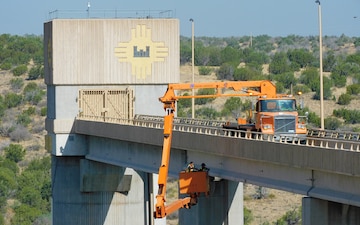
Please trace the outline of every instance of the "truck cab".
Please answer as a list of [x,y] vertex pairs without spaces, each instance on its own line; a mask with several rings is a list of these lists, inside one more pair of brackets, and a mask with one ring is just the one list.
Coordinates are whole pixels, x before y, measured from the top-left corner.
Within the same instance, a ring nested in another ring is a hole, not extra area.
[[266,134],[273,135],[274,140],[293,141],[302,141],[306,140],[306,120],[300,117],[300,120],[296,107],[296,100],[290,96],[289,97],[279,98],[259,98],[256,105],[255,120],[255,124],[256,130]]

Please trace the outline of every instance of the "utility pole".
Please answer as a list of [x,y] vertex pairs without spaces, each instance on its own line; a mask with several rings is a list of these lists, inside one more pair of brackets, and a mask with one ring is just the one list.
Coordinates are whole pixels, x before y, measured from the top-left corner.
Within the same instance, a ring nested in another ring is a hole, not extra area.
[[321,126],[321,130],[324,130],[324,103],[323,84],[323,64],[322,39],[322,23],[321,8],[321,4],[319,0],[317,0],[314,2],[318,4],[318,8],[319,26],[319,49],[320,67],[319,69],[320,73],[320,112]]
[[[194,20],[191,18],[190,20],[192,24],[192,84],[196,83],[195,82],[194,75],[194,69],[195,71],[194,64]],[[195,99],[193,96],[192,101],[192,117],[194,120],[195,116]],[[192,89],[192,96],[196,95],[195,94],[194,89]]]

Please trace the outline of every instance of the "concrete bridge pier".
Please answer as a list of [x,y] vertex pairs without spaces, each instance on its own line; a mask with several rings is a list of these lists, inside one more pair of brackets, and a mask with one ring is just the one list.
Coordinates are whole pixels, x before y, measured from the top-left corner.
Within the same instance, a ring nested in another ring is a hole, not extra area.
[[244,225],[243,216],[243,183],[236,182],[227,180],[221,180],[219,181],[211,181],[210,194],[211,195],[207,196],[201,195],[198,200],[198,204],[194,206],[189,210],[185,209],[181,209],[179,212],[179,224],[185,224],[200,225],[204,224],[211,225]]
[[310,197],[304,197],[302,201],[302,224],[305,225],[356,225],[360,224],[360,208],[355,206],[348,205]]
[[79,156],[64,156],[60,157],[52,156],[52,193],[53,197],[52,208],[53,225],[115,225],[123,224],[146,225],[150,224],[151,216],[149,212],[150,202],[148,193],[150,189],[148,180],[150,176],[146,173],[112,165],[92,161]]

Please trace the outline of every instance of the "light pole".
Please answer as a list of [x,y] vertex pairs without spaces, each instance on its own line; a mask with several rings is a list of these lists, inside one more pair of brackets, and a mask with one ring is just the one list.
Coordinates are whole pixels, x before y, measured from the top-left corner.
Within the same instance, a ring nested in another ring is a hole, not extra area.
[[91,4],[90,6],[90,2],[88,2],[87,5],[87,16],[89,19],[90,8]]
[[[194,21],[191,17],[190,20],[191,24],[192,22],[192,84],[196,83],[195,82],[194,75]],[[194,97],[192,99],[192,118],[195,118],[195,101]],[[192,90],[192,96],[193,96],[195,95],[194,91],[194,87]]]
[[320,115],[321,125],[321,129],[324,130],[324,105],[323,86],[323,66],[322,45],[322,27],[321,4],[319,0],[317,0],[314,2],[318,4],[318,8],[319,26],[319,49],[320,67],[319,69],[320,73]]

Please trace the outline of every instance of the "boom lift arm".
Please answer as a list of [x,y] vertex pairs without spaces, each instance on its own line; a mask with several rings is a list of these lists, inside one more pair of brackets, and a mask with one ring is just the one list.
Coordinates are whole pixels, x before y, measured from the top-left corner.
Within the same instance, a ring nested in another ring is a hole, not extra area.
[[[170,156],[174,114],[176,108],[175,104],[178,99],[191,98],[207,98],[220,97],[243,96],[261,96],[265,95],[268,97],[276,97],[276,87],[269,80],[261,80],[257,81],[237,81],[221,82],[199,83],[191,84],[189,83],[169,84],[166,92],[163,97],[158,99],[164,104],[164,109],[166,113],[164,117],[164,135],[161,164],[159,168],[158,187],[158,192],[156,199],[154,218],[162,218],[181,208],[190,208],[196,196],[191,196],[180,199],[177,200],[168,206],[165,205],[166,199],[166,185],[168,174]],[[175,91],[180,90],[203,89],[205,88],[211,88],[216,89],[216,93],[212,95],[181,96],[176,95]],[[223,93],[223,89],[229,89],[241,93]]]

